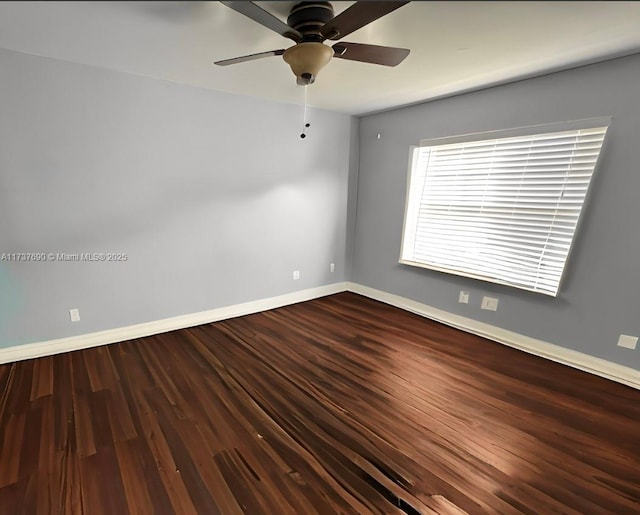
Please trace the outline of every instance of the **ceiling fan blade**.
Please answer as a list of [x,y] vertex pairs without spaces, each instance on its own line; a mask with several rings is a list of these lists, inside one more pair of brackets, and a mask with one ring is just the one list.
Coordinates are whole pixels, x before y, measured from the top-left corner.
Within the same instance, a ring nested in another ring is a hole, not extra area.
[[338,58],[388,66],[396,66],[402,62],[410,53],[409,49],[355,43],[341,42],[333,45],[334,57]]
[[220,66],[225,66],[239,63],[259,59],[271,56],[276,56],[283,55],[285,51],[284,49],[270,51],[252,54],[234,58],[218,61],[213,63]]
[[321,33],[325,39],[337,40],[380,18],[404,5],[408,3],[407,1],[384,1],[366,2],[360,1],[350,7],[328,22],[321,29]]
[[222,1],[221,3],[234,10],[248,17],[258,23],[278,33],[287,38],[291,39],[297,43],[302,40],[302,34],[260,7],[253,2],[245,1]]

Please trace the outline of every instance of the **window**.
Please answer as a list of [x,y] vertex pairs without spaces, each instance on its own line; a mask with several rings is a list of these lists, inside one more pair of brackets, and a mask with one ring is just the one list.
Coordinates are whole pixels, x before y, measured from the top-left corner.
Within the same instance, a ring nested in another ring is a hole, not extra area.
[[406,209],[400,263],[433,269],[556,296],[594,169],[611,119],[592,119],[572,122],[423,142],[411,150]]

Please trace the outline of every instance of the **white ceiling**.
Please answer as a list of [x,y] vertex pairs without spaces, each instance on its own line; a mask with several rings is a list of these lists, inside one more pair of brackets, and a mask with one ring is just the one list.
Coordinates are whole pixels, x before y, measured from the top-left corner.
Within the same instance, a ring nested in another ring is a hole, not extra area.
[[[400,66],[392,68],[335,59],[318,76],[316,83],[308,87],[309,103],[314,106],[352,114],[361,114],[413,103],[640,51],[640,2],[423,2],[411,3],[348,36],[347,41],[411,48],[411,54]],[[181,2],[0,2],[0,46],[9,49],[217,90],[294,103],[303,102],[303,88],[296,86],[294,76],[279,56],[226,67],[213,66],[213,61],[258,52],[289,47],[293,43],[217,2]],[[256,2],[283,20],[294,2]],[[354,2],[333,2],[336,12],[340,12]]]

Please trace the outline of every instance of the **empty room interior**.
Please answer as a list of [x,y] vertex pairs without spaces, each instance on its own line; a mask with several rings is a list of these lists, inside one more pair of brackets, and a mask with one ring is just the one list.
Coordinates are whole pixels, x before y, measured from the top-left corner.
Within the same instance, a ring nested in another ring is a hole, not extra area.
[[0,514],[313,514],[640,513],[640,157],[640,2],[59,2],[0,2]]

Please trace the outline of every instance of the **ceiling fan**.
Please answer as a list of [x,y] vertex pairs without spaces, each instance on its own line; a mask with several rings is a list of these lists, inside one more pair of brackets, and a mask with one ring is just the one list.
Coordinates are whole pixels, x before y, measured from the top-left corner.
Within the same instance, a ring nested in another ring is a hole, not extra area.
[[340,42],[330,47],[322,42],[326,40],[339,40],[366,25],[386,15],[404,5],[408,1],[393,1],[357,2],[335,17],[330,1],[304,1],[295,4],[289,13],[286,24],[254,3],[246,1],[222,1],[225,5],[289,39],[293,40],[296,44],[286,49],[273,50],[215,62],[216,65],[225,66],[271,56],[283,56],[297,78],[297,84],[302,85],[312,84],[320,70],[334,57],[344,59],[388,66],[397,66],[406,58],[410,51],[407,49],[356,43]]

